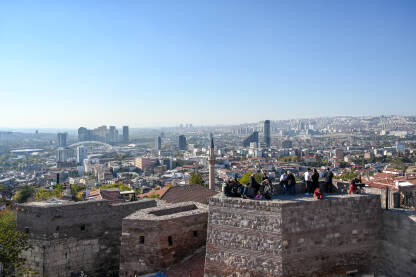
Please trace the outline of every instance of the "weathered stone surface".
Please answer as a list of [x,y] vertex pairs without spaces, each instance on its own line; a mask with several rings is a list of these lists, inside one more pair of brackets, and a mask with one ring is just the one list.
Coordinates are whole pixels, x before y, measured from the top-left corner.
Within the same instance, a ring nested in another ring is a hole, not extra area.
[[20,231],[28,233],[33,249],[22,254],[27,260],[27,264],[30,268],[39,272],[39,276],[49,277],[64,276],[69,276],[73,273],[84,271],[89,276],[118,276],[121,227],[122,218],[138,210],[156,206],[157,202],[153,200],[144,200],[140,201],[112,205],[105,201],[93,201],[64,204],[30,204],[19,205],[17,216],[17,227]]
[[383,224],[382,241],[381,239],[379,272],[388,276],[394,276],[407,277],[416,276],[416,211],[394,210],[388,210],[383,212],[382,218]]
[[246,276],[254,277],[301,276],[331,276],[342,275],[349,271],[356,271],[364,273],[374,271],[374,267],[377,263],[377,250],[381,224],[380,198],[376,195],[345,195],[331,196],[323,200],[317,200],[299,197],[285,201],[257,201],[226,197],[219,195],[211,198],[209,209],[209,217],[205,269],[205,277]]
[[178,262],[183,258],[191,254],[194,250],[199,248],[204,245],[206,240],[207,220],[208,211],[207,206],[196,202],[181,202],[183,203],[162,206],[139,211],[123,219],[120,259],[120,276],[125,277],[131,277],[164,269]]

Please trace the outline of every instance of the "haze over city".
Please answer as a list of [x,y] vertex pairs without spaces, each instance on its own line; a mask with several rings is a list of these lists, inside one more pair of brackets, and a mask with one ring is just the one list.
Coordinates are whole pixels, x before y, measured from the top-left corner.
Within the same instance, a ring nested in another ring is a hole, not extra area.
[[195,125],[234,124],[260,121],[266,118],[276,120],[283,119],[346,115],[414,115],[416,63],[416,22],[414,1],[125,1],[7,1],[0,2],[0,91],[1,97],[0,126],[22,128],[76,128],[82,125],[92,127],[104,124],[126,124],[134,127],[157,126],[171,126],[190,121]]

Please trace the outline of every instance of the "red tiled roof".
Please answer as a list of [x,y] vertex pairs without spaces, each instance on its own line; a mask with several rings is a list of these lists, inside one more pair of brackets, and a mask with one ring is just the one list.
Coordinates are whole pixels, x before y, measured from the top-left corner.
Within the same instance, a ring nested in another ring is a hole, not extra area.
[[141,194],[139,196],[140,198],[144,198],[149,197],[155,195],[159,195],[159,196],[161,199],[164,195],[171,187],[166,187],[162,188],[158,190],[154,190],[147,193]]
[[193,201],[198,202],[204,204],[208,203],[209,198],[217,194],[218,192],[209,189],[197,184],[193,185],[188,185],[175,187],[171,187],[161,198],[163,200],[169,203],[177,203],[189,201]]

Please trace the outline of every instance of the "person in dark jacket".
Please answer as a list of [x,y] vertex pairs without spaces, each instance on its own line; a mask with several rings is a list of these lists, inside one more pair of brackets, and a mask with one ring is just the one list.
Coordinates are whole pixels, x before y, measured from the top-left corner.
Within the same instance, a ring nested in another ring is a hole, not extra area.
[[250,183],[253,189],[254,187],[255,191],[255,194],[257,194],[258,189],[259,191],[260,185],[256,180],[254,175],[253,173],[250,177]]
[[243,193],[242,198],[250,199],[254,199],[256,197],[257,193],[258,190],[255,189],[251,183],[248,183],[244,190],[244,195]]
[[331,168],[327,168],[327,171],[325,177],[326,188],[326,192],[330,193],[333,192],[333,186],[332,181],[334,174],[333,176],[333,172],[329,169]]
[[319,186],[319,174],[317,170],[315,169],[313,169],[313,173],[311,178],[312,180],[312,184],[313,190],[312,189],[313,193]]
[[296,181],[295,177],[293,173],[288,171],[287,174],[288,175],[287,180],[287,185],[289,194],[293,194],[292,195],[296,194]]

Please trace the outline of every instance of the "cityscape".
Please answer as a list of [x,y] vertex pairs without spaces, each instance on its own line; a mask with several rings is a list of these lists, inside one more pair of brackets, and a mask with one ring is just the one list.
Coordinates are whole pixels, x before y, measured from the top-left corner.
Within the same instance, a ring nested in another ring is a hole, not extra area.
[[221,1],[95,1],[31,2],[6,0],[0,4],[0,54],[4,65],[0,72],[0,277],[399,277],[416,277],[416,116],[415,112],[416,4],[412,1]]

